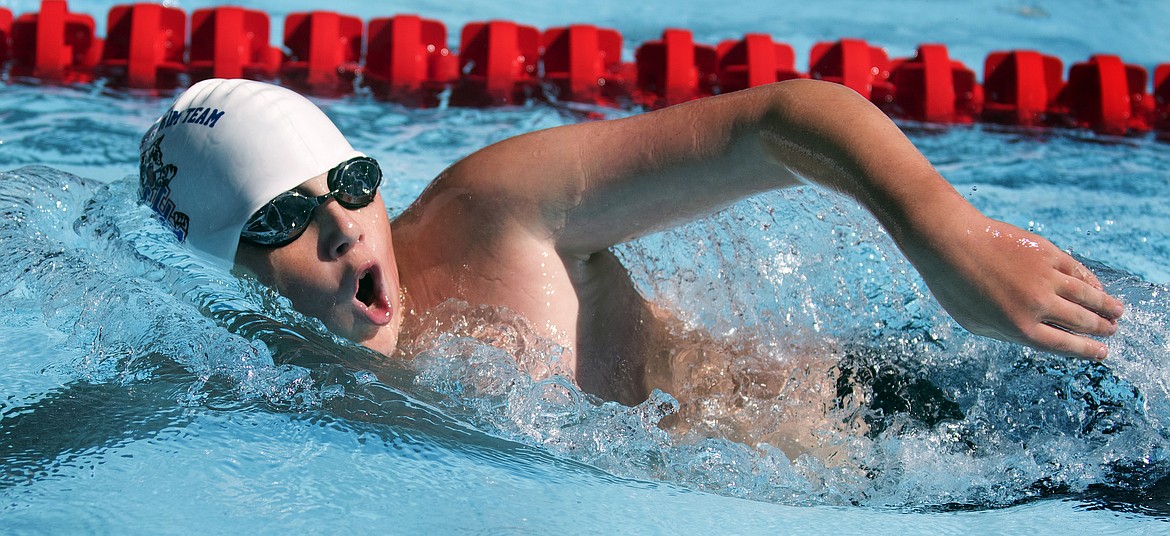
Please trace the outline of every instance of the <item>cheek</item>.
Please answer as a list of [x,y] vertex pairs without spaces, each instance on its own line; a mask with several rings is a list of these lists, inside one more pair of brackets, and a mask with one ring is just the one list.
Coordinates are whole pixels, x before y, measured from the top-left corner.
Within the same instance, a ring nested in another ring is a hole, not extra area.
[[[295,242],[277,249],[268,249],[242,245],[237,256],[237,264],[251,272],[263,283],[273,288],[292,301],[294,306],[303,312],[313,309],[318,309],[328,301],[322,293],[326,287],[324,282],[329,281],[323,263],[316,262],[314,249],[306,246],[312,242],[306,239],[310,236],[303,236]],[[308,229],[305,235],[309,235],[314,230]]]
[[291,299],[298,308],[312,307],[319,304],[322,298],[319,294],[322,289],[326,288],[328,265],[316,261],[312,248],[289,247],[282,248],[269,257],[270,263],[268,268],[272,276],[272,285],[280,292]]

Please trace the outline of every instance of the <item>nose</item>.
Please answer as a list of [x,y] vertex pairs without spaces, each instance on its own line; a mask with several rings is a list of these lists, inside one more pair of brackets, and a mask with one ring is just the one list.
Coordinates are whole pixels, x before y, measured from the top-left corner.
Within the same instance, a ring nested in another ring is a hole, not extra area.
[[320,255],[324,258],[330,260],[341,257],[364,238],[364,231],[354,213],[337,203],[335,199],[329,199],[315,210],[313,217],[319,228],[319,238]]

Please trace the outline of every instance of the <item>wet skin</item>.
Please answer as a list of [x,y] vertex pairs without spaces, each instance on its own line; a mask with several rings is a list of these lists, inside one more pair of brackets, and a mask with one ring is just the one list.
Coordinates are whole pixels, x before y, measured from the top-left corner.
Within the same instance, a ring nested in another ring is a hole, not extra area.
[[[333,332],[385,354],[394,355],[402,331],[410,332],[418,313],[431,310],[449,299],[505,307],[523,315],[539,335],[571,349],[567,362],[579,386],[597,395],[630,404],[644,400],[650,388],[643,380],[646,358],[660,354],[667,341],[664,325],[634,288],[628,274],[611,252],[604,251],[582,258],[562,259],[550,244],[536,238],[502,233],[499,227],[479,227],[465,196],[454,195],[427,205],[424,217],[414,206],[391,225],[380,194],[369,206],[349,211],[331,199],[317,209],[304,233],[288,245],[273,249],[241,241],[235,264],[284,294],[300,312],[320,319]],[[323,175],[297,188],[306,195],[318,195],[327,191]],[[372,292],[363,293],[362,276],[366,277]],[[400,265],[407,276],[400,280]]]
[[[349,210],[331,198],[315,210],[312,221],[301,236],[289,244],[278,248],[261,247],[241,240],[236,259],[236,266],[252,273],[262,282],[280,291],[304,314],[321,319],[334,333],[377,350],[391,353],[396,346],[402,311],[399,295],[399,277],[386,209],[380,194],[364,208]],[[302,184],[297,190],[306,195],[319,195],[328,191],[324,174]]]
[[[706,99],[624,119],[571,125],[519,136],[478,151],[444,171],[400,217],[389,223],[380,197],[363,209],[348,211],[331,200],[318,209],[304,235],[284,248],[268,249],[241,243],[236,262],[290,298],[298,310],[321,319],[332,331],[389,355],[395,352],[400,331],[410,333],[413,316],[454,298],[472,305],[504,306],[524,316],[540,334],[570,348],[573,378],[586,391],[624,402],[639,402],[653,383],[645,374],[646,364],[667,350],[659,317],[633,288],[627,273],[607,249],[615,244],[713,213],[753,193],[812,182],[848,195],[867,208],[887,230],[948,312],[971,332],[1074,357],[1103,360],[1108,347],[1094,338],[1113,334],[1123,309],[1088,269],[1039,236],[981,215],[956,192],[885,115],[847,88],[814,81],[793,81]],[[319,176],[302,186],[308,195],[325,192],[324,178]]]

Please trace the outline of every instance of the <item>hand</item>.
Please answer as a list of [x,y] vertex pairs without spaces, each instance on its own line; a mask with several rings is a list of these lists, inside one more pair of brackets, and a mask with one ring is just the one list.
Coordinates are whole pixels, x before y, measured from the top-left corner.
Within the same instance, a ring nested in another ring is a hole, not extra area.
[[1114,335],[1123,310],[1121,302],[1106,293],[1096,276],[1072,257],[1037,235],[974,213],[939,226],[946,230],[931,233],[932,237],[925,240],[925,250],[916,263],[932,292],[944,307],[963,327],[976,334],[1025,345],[1056,354],[1095,360],[1105,359],[1108,351],[1106,345],[1089,337]]

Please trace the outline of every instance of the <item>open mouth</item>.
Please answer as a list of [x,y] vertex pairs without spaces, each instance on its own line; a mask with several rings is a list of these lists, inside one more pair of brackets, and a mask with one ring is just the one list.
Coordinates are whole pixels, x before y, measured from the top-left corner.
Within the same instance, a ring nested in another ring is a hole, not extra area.
[[359,280],[357,290],[355,295],[356,299],[364,304],[368,307],[374,307],[376,299],[376,285],[372,271],[366,271]]
[[366,316],[374,323],[380,325],[389,322],[392,311],[389,298],[378,267],[373,265],[361,272],[357,280],[354,299],[362,305]]

